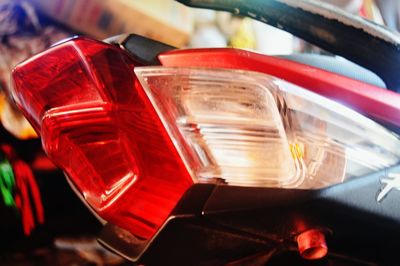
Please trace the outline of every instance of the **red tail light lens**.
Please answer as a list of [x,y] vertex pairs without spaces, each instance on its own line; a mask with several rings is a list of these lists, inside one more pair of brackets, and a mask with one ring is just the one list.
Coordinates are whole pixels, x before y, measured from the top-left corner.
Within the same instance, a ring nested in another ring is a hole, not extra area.
[[42,137],[44,149],[52,160],[67,173],[88,202],[99,215],[108,221],[128,230],[137,236],[143,238],[150,238],[162,224],[182,195],[192,183],[191,178],[152,106],[145,95],[133,72],[134,62],[118,48],[96,41],[85,39],[73,39],[50,49],[19,65],[13,72],[15,98],[17,103]]

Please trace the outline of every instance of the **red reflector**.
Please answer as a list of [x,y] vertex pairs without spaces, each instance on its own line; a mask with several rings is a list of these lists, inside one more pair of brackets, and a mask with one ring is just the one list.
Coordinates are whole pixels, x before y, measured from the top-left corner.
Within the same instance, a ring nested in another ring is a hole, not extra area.
[[59,45],[20,64],[13,72],[14,86],[14,96],[17,103],[42,137],[44,149],[52,160],[67,173],[89,203],[102,218],[131,232],[139,237],[148,239],[155,233],[168,216],[182,195],[193,182],[178,153],[133,72],[134,63],[122,50],[104,43],[80,38],[71,40]]

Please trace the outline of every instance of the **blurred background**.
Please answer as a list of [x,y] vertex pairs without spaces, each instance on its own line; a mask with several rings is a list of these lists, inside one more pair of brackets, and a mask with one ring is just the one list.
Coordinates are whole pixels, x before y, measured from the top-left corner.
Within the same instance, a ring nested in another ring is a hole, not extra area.
[[[10,72],[17,63],[43,50],[62,39],[77,35],[85,35],[100,39],[123,33],[136,33],[178,47],[231,47],[254,50],[264,54],[281,55],[303,52],[314,53],[325,53],[324,51],[280,30],[250,19],[223,12],[191,9],[170,0],[0,0],[0,195],[0,265],[123,265],[128,264],[124,260],[108,252],[96,243],[96,236],[102,227],[76,196],[67,183],[62,173],[53,166],[42,151],[40,141],[33,130],[14,105],[8,92],[10,85]],[[399,29],[400,0],[322,0],[327,4],[335,5],[339,8],[373,21],[378,24],[385,24],[395,32]]]

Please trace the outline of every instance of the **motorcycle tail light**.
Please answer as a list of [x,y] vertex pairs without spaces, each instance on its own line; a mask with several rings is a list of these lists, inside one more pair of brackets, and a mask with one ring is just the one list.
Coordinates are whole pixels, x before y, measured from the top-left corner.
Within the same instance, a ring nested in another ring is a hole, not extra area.
[[119,49],[101,42],[85,39],[73,39],[57,46],[22,63],[13,70],[14,90],[14,98],[42,139],[44,150],[57,166],[64,170],[89,204],[103,219],[128,230],[138,237],[146,239],[151,238],[168,216],[182,195],[193,182],[188,172],[153,108],[134,76],[132,60]]
[[79,38],[58,45],[18,65],[13,72],[13,94],[17,104],[42,138],[43,147],[48,155],[68,176],[89,204],[103,219],[129,231],[141,239],[151,239],[164,222],[187,189],[195,183],[282,188],[321,188],[394,165],[400,161],[400,143],[399,138],[374,122],[343,106],[292,84],[264,74],[237,70],[151,67],[138,67],[130,57],[118,48],[101,42]]
[[290,188],[316,189],[339,183],[351,178],[358,177],[397,164],[400,158],[400,145],[399,138],[374,122],[342,105],[292,84],[267,75],[237,70],[153,67],[138,67],[135,71],[147,94],[157,111],[182,158],[189,167],[194,179],[200,182],[212,182],[217,179],[230,185]]

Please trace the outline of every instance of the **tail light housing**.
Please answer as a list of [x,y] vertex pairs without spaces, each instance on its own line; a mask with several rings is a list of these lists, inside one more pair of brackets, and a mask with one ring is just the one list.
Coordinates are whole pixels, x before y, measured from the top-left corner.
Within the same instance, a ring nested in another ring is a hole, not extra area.
[[395,165],[400,161],[400,142],[399,137],[367,118],[348,108],[293,84],[268,75],[239,69],[173,67],[141,67],[123,51],[116,47],[89,39],[77,38],[58,45],[20,64],[13,73],[15,100],[42,138],[43,146],[49,156],[69,177],[93,209],[104,219],[130,232],[141,239],[151,239],[164,222],[187,189],[195,183],[209,183],[226,186],[310,189],[319,189]]

